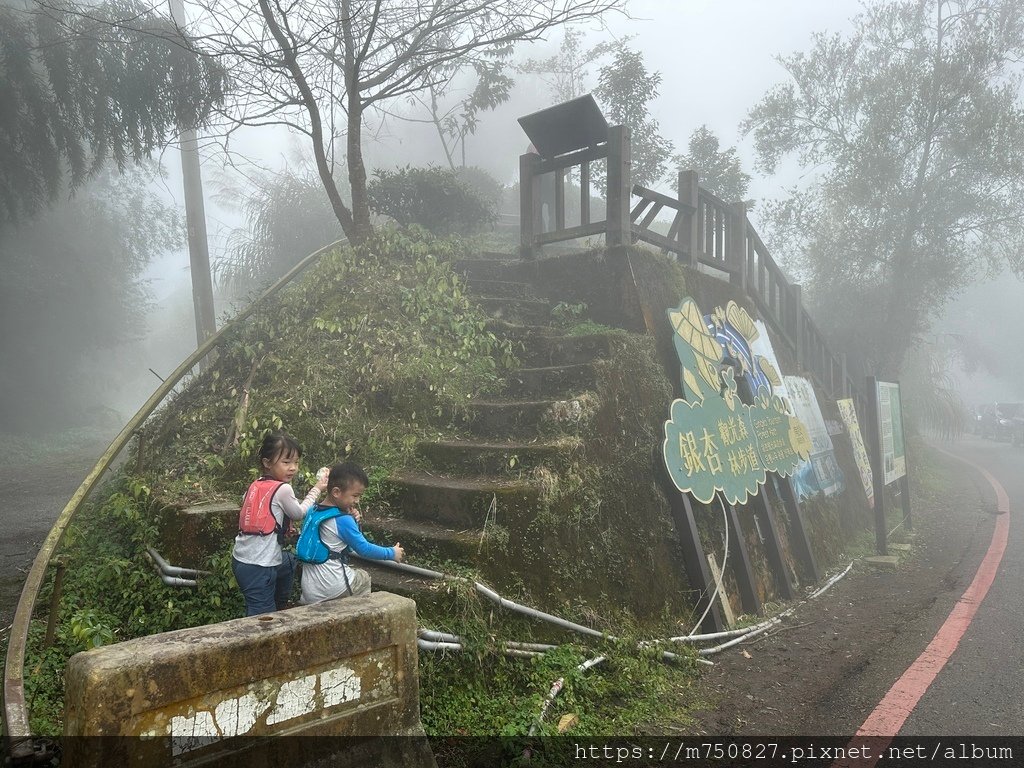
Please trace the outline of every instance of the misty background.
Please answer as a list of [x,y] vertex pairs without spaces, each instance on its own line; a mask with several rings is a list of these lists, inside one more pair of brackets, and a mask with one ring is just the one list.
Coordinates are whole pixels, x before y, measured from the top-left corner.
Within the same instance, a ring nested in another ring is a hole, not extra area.
[[[185,242],[180,157],[170,145],[145,164],[99,174],[25,224],[0,232],[0,246],[17,255],[11,264],[47,264],[45,269],[12,268],[4,276],[4,365],[0,379],[0,431],[25,433],[94,425],[115,432],[196,345],[189,260]],[[782,161],[771,175],[757,170],[754,136],[741,133],[740,125],[760,99],[787,75],[774,58],[810,49],[813,32],[849,33],[862,4],[848,0],[779,0],[630,0],[626,7],[632,18],[608,18],[608,29],[589,23],[577,27],[584,49],[618,40],[640,54],[648,72],[661,74],[659,93],[648,105],[662,136],[683,153],[693,132],[704,126],[719,139],[722,149],[735,148],[742,170],[751,176],[746,198],[756,202],[749,216],[763,237],[769,235],[759,217],[767,201],[783,197],[787,188],[807,181],[796,161]],[[1016,341],[1022,303],[1019,280],[1010,270],[982,275],[936,316],[920,343],[945,360],[950,382],[969,404],[995,400],[1024,400],[1024,352]],[[279,127],[239,129],[226,144],[222,137],[199,134],[211,261],[222,265],[247,237],[246,197],[278,173],[311,174],[306,141]],[[515,119],[558,102],[548,77],[515,71],[509,100],[479,114],[475,132],[465,137],[465,165],[479,167],[509,188],[517,181],[519,157],[529,143]],[[441,143],[423,105],[407,101],[393,103],[389,116],[372,119],[364,132],[364,154],[369,170],[448,165]],[[517,46],[509,61],[514,65],[558,55],[565,31],[556,29],[546,40]],[[237,291],[220,272],[215,283],[218,326],[253,288]],[[462,74],[444,96],[452,104],[469,93],[471,79]],[[597,87],[599,70],[612,60],[607,55],[587,65],[587,91]],[[799,265],[790,253],[772,251],[777,262],[800,280]],[[654,188],[673,194],[663,182]]]

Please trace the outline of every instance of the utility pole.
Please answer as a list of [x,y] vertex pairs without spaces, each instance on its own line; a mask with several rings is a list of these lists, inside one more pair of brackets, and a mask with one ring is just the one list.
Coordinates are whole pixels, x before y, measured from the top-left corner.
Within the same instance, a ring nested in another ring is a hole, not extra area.
[[[188,241],[197,342],[197,346],[201,345],[207,338],[216,332],[216,324],[205,214],[197,136],[195,130],[188,128],[180,131],[180,146]],[[171,16],[176,25],[183,31],[185,27],[184,0],[169,0]],[[203,370],[208,363],[209,356],[199,364]]]

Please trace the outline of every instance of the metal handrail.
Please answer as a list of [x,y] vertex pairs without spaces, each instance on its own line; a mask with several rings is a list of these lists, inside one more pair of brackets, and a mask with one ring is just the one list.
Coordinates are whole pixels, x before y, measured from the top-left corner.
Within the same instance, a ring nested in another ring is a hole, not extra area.
[[71,498],[52,526],[32,564],[21,593],[12,624],[4,671],[4,685],[3,728],[12,758],[23,758],[32,755],[31,735],[24,689],[24,658],[31,619],[48,565],[69,524],[99,480],[138,429],[184,376],[190,372],[220,341],[224,334],[245,320],[264,302],[325,253],[348,242],[347,238],[342,238],[306,256],[241,312],[206,340],[174,370],[118,434]]

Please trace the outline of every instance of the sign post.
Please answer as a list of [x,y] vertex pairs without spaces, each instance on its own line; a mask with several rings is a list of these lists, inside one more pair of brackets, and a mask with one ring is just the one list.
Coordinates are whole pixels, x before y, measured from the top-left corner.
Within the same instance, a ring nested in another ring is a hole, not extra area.
[[[694,300],[685,297],[677,309],[668,311],[675,348],[680,365],[682,398],[676,398],[671,405],[669,419],[664,423],[663,464],[671,481],[684,497],[688,495],[707,505],[718,499],[726,512],[738,584],[745,611],[760,609],[750,562],[744,550],[742,529],[734,505],[752,503],[764,516],[768,527],[767,554],[781,596],[786,600],[795,596],[769,501],[759,493],[772,474],[788,475],[811,454],[811,440],[805,425],[791,413],[788,404],[770,389],[767,380],[782,381],[774,366],[760,356],[755,361],[767,384],[757,386],[748,404],[737,387],[736,370],[725,358],[725,347],[712,335]],[[722,314],[731,326],[746,332],[745,338],[753,339],[757,332],[752,319],[732,301]]]
[[876,548],[879,555],[888,555],[884,491],[888,484],[899,481],[904,524],[911,528],[909,494],[909,481],[906,469],[906,453],[899,383],[881,381],[870,375],[867,380],[870,443],[869,447],[874,488]]

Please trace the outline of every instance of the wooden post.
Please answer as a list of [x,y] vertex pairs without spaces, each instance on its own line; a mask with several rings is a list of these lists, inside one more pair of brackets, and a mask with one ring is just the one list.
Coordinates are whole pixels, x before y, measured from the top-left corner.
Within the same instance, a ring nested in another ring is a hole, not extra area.
[[731,204],[729,212],[730,224],[725,254],[726,262],[738,271],[729,275],[730,283],[745,291],[747,286],[746,266],[747,226],[747,219],[746,204],[742,201]]
[[844,398],[849,398],[852,394],[850,384],[851,383],[848,378],[848,362],[846,352],[840,352],[841,378],[841,393]]
[[793,292],[795,316],[795,342],[796,362],[798,370],[802,369],[804,357],[803,350],[803,317],[802,294],[802,286],[799,284],[793,284],[791,288]]
[[761,513],[765,521],[763,533],[766,529],[765,543],[768,560],[774,575],[779,594],[785,600],[794,599],[796,593],[789,578],[789,572],[784,557],[778,527],[772,510],[763,488],[760,492],[749,499],[748,505],[755,514]]
[[581,164],[580,175],[580,224],[585,225],[590,223],[590,197],[591,193],[590,186],[590,166],[589,161],[585,161]]
[[520,254],[522,259],[534,259],[536,255],[535,248],[535,241],[539,223],[540,193],[540,180],[537,167],[541,161],[540,155],[533,153],[527,153],[520,156]]
[[[702,595],[695,606],[695,611],[702,614],[710,601],[712,605],[702,624],[703,631],[708,632],[723,631],[727,628],[719,607],[712,599],[715,586],[699,536],[691,503],[688,494],[681,493],[673,486],[675,499],[678,500],[682,515],[675,514],[677,531],[682,545],[685,565],[691,588],[697,590]],[[673,511],[677,510],[677,503],[672,503]]]
[[756,590],[752,566],[748,554],[742,528],[739,521],[735,506],[724,502],[724,498],[718,497],[725,504],[726,514],[729,528],[730,562],[735,572],[742,605],[745,613],[757,615],[762,612],[763,606]]
[[680,493],[672,481],[664,462],[660,445],[654,447],[652,454],[655,468],[655,476],[669,503],[676,531],[681,547],[687,576],[691,589],[697,592],[699,596],[694,607],[698,615],[703,614],[705,609],[710,605],[701,626],[703,632],[713,632],[724,631],[727,627],[717,603],[713,601],[714,583],[700,539],[690,499],[688,494]]
[[907,457],[905,431],[905,417],[902,405],[903,401],[903,394],[901,390],[900,395],[900,426],[904,431],[904,462],[905,472],[900,481],[901,505],[903,516],[903,521],[908,531],[913,530],[910,499],[910,485],[909,481],[910,467]]
[[628,126],[620,125],[609,127],[607,170],[607,190],[606,194],[607,206],[607,218],[606,243],[607,247],[631,245],[632,239],[630,214],[631,180],[631,163],[630,130]]
[[866,376],[868,421],[867,431],[869,435],[867,448],[869,455],[873,477],[876,547],[877,555],[887,555],[887,532],[886,528],[884,466],[882,451],[876,378],[872,376]]
[[794,548],[797,559],[801,564],[812,583],[819,581],[821,577],[806,528],[803,521],[798,500],[788,479],[776,473],[772,473],[771,477],[777,495],[782,503],[790,522],[791,543]]
[[678,172],[678,195],[681,211],[685,211],[682,222],[678,231],[678,237],[686,256],[680,260],[691,267],[696,265],[699,251],[699,180],[697,172],[692,170]]
[[559,231],[565,229],[565,190],[564,186],[566,169],[562,168],[558,168],[554,173],[555,184],[554,189],[555,198],[554,203],[554,217],[555,217],[554,230]]

